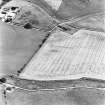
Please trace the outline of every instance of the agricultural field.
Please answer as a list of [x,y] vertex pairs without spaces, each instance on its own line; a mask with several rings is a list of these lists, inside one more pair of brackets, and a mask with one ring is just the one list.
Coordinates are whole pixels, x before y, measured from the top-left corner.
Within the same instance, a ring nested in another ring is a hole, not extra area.
[[105,9],[104,11],[105,0],[0,0],[0,105],[105,105]]

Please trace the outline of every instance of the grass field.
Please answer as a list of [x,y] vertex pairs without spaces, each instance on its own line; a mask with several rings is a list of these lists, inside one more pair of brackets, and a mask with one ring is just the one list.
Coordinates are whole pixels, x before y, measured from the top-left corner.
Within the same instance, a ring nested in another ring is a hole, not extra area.
[[43,33],[35,30],[34,29],[32,30],[25,30],[24,28],[11,26],[4,23],[0,22],[0,42],[1,40],[0,49],[0,63],[1,67],[0,71],[0,75],[5,74],[16,74],[18,70],[19,70],[23,67],[25,63],[27,63],[32,56],[38,49],[46,35],[43,31]]
[[47,91],[40,91],[30,92],[23,90],[18,89],[12,93],[7,93],[7,101],[9,105],[105,105],[105,92],[103,91],[99,91],[94,89],[78,88],[76,89],[71,89],[63,90]]

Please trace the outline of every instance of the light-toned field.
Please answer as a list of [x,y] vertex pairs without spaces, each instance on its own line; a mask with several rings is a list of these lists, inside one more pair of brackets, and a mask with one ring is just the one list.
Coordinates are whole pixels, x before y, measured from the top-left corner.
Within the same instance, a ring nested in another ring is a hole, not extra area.
[[[15,74],[17,70],[20,70],[28,61],[38,48],[38,45],[40,45],[42,40],[46,35],[45,33],[42,33],[32,29],[33,30],[26,30],[20,27],[13,27],[5,24],[1,22],[0,23],[0,30],[1,44],[2,42],[1,49],[2,57],[3,57],[0,64],[2,68],[1,71],[7,74],[9,73],[11,74]],[[103,0],[102,1],[102,2],[92,0],[90,4],[91,4],[88,8],[87,6],[87,2],[86,4],[86,8],[90,9],[92,11],[90,11],[83,9],[83,12],[79,9],[78,8],[85,8],[81,6],[85,5],[84,3],[79,6],[80,5],[76,5],[80,2],[77,0],[73,1],[73,0],[70,2],[67,0],[65,0],[61,5],[59,8],[59,10],[55,12],[49,8],[48,8],[51,13],[55,16],[55,18],[59,20],[60,19],[61,21],[65,21],[66,18],[71,19],[71,17],[76,17],[80,16],[77,14],[83,15],[79,13],[81,12],[84,15],[88,15],[88,13],[92,12],[92,13],[97,11],[103,11]],[[38,2],[37,0],[35,1],[31,0],[32,3],[35,4],[33,3],[40,4],[38,5],[49,13],[45,8],[47,8],[44,5],[46,2],[39,0]],[[15,3],[15,5],[17,5],[19,4],[15,2],[11,2],[6,6],[10,6],[14,5],[10,3]],[[75,8],[71,8],[71,5],[74,5]],[[23,6],[24,4],[25,3],[20,4]],[[48,6],[47,3],[46,5]],[[23,2],[25,2],[24,0]],[[68,2],[68,6],[67,4]],[[65,15],[66,17],[64,17]],[[6,69],[6,73],[5,71]],[[76,2],[77,1],[79,2]],[[29,6],[29,3],[28,4]]]
[[104,36],[105,34],[101,32],[89,31],[85,30],[81,30],[76,33],[70,36],[70,34],[67,34],[63,32],[54,33],[47,41],[44,45],[34,57],[24,70],[24,71],[21,75],[20,73],[20,78],[22,75],[22,78],[35,79],[60,79],[79,78],[85,76],[96,78],[104,79],[105,74],[104,70],[105,66],[105,49],[105,38]]
[[92,15],[90,16],[73,23],[70,24],[68,21],[67,24],[72,26],[80,28],[81,29],[73,34],[70,34],[70,32],[62,31],[55,31],[55,33],[53,33],[34,57],[24,70],[24,72],[20,74],[20,77],[30,79],[47,79],[45,80],[52,79],[67,79],[71,78],[72,79],[79,78],[84,76],[94,78],[105,79],[105,74],[104,70],[105,66],[105,49],[105,36],[104,29],[105,31],[104,24],[104,15],[102,14],[98,14],[96,15]]

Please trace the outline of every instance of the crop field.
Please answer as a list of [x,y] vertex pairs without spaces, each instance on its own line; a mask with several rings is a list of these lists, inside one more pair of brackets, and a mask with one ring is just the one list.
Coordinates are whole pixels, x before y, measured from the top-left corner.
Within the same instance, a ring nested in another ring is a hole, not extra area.
[[105,105],[105,8],[105,0],[0,0],[0,105]]
[[61,32],[60,32],[53,34],[52,35],[46,43],[35,56],[26,68],[25,68],[23,73],[19,75],[30,79],[37,79],[37,76],[39,77],[38,79],[41,79],[40,76],[45,79],[45,78],[47,79],[51,77],[51,79],[59,78],[63,79],[72,78],[77,78],[84,75],[85,76],[96,76],[98,79],[98,74],[100,79],[105,79],[104,77],[105,59],[104,55],[105,51],[104,33],[100,32],[89,31],[85,30],[81,30],[76,33],[72,35]]

